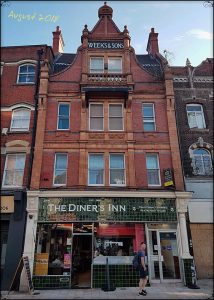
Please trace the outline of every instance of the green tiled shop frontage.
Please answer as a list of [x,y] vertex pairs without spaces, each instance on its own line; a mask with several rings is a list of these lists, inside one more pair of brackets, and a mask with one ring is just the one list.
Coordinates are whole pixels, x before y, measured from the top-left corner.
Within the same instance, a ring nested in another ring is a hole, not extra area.
[[56,289],[60,288],[64,289],[66,288],[70,288],[70,276],[63,276],[55,275],[57,276],[51,275],[52,276],[45,275],[47,276],[33,276],[33,280],[34,288],[37,289],[52,289],[56,288]]
[[[172,222],[177,221],[177,216],[175,203],[175,199],[155,198],[133,198],[118,198],[120,197],[102,198],[95,197],[91,198],[87,197],[83,198],[70,198],[40,198],[39,207],[38,222],[51,222],[82,221],[93,222],[101,220],[119,222],[146,222],[144,221]],[[90,211],[86,211],[86,203],[89,203]],[[119,206],[121,209],[117,210]],[[101,206],[102,210],[99,210]]]
[[183,259],[184,271],[185,276],[186,286],[192,285],[192,272],[191,268],[193,264],[193,259]]
[[[131,265],[109,265],[109,272],[110,282],[114,284],[117,287],[134,287],[138,286],[139,280],[139,275],[137,271],[135,271]],[[93,268],[93,288],[101,288],[106,282],[106,274],[105,265],[94,265]]]
[[[131,265],[109,265],[109,273],[110,283],[113,283],[117,287],[134,287],[138,286],[139,280],[139,275],[137,271],[135,271]],[[71,288],[70,283],[70,276],[64,276],[55,275],[48,276],[33,276],[33,283],[35,289],[56,289],[63,288],[61,289]],[[106,281],[106,269],[105,265],[93,265],[93,277],[92,288],[101,288],[105,285]]]

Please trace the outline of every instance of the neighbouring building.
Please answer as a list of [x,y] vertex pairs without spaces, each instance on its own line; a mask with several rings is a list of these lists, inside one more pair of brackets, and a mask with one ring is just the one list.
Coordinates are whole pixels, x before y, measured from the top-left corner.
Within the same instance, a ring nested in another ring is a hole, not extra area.
[[36,123],[37,94],[39,82],[38,78],[42,53],[50,60],[51,48],[44,45],[28,46],[2,47],[1,50],[1,144],[1,240],[1,290],[8,290],[18,265],[23,253],[24,238],[26,222],[26,214],[27,190],[30,186],[31,171]]
[[[50,64],[49,58],[44,59],[41,68],[38,95],[38,110],[35,147],[30,188],[27,192],[27,219],[24,252],[29,258],[35,288],[59,288],[102,287],[106,281],[105,274],[107,258],[109,269],[110,279],[117,287],[138,285],[138,275],[132,266],[132,258],[141,241],[147,241],[147,258],[149,273],[149,282],[170,282],[182,281],[188,286],[191,282],[191,266],[193,259],[189,252],[186,222],[187,205],[193,193],[185,191],[180,156],[175,115],[173,84],[171,70],[166,61],[159,53],[158,35],[152,27],[146,47],[147,54],[137,55],[131,46],[129,32],[126,26],[121,32],[112,19],[113,11],[106,3],[98,11],[98,21],[91,31],[85,26],[82,33],[80,46],[75,54],[63,52],[64,41],[59,25],[53,33],[53,45],[54,61]],[[21,280],[21,289],[25,288],[24,275]]]
[[179,133],[180,147],[186,191],[192,191],[193,195],[188,205],[188,210],[189,220],[188,225],[189,239],[191,254],[194,252],[194,257],[196,268],[198,278],[213,278],[213,59],[207,58],[198,67],[193,67],[187,58],[186,66],[180,67],[172,67],[177,123]]

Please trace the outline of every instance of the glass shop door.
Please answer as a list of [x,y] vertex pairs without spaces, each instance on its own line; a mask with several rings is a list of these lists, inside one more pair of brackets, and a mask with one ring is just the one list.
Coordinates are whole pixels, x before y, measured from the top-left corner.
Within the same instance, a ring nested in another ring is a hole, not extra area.
[[177,240],[177,236],[176,231],[170,230],[165,231],[161,230],[148,230],[148,246],[149,268],[149,277],[151,282],[160,282],[173,281],[173,282],[177,281],[181,281],[180,271],[180,267],[178,251]]

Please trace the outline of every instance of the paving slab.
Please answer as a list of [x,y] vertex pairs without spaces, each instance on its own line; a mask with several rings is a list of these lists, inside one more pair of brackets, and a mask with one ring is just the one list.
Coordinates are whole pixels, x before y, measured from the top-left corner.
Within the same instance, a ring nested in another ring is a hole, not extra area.
[[31,295],[28,293],[11,291],[9,294],[5,291],[1,293],[1,299],[67,299],[131,299],[138,299],[136,300],[145,299],[208,299],[213,299],[213,279],[204,279],[202,280],[198,280],[198,285],[201,289],[190,289],[186,287],[181,283],[171,283],[153,284],[149,287],[147,289],[148,294],[145,296],[139,295],[137,287],[118,288],[117,287],[115,291],[105,292],[100,289],[83,289],[45,290],[35,290],[35,294]]

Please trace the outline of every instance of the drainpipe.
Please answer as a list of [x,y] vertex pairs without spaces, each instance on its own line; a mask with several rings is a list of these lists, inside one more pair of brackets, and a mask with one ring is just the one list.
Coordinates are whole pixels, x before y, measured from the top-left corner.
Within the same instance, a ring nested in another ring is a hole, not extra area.
[[32,168],[34,156],[35,141],[37,124],[38,110],[38,102],[40,79],[41,61],[42,55],[44,54],[44,50],[42,49],[40,49],[38,50],[37,51],[38,58],[37,63],[37,72],[36,83],[36,87],[34,97],[35,102],[34,119],[32,131],[31,149],[30,153],[29,170],[27,187],[28,191],[30,188],[31,178],[32,172]]

